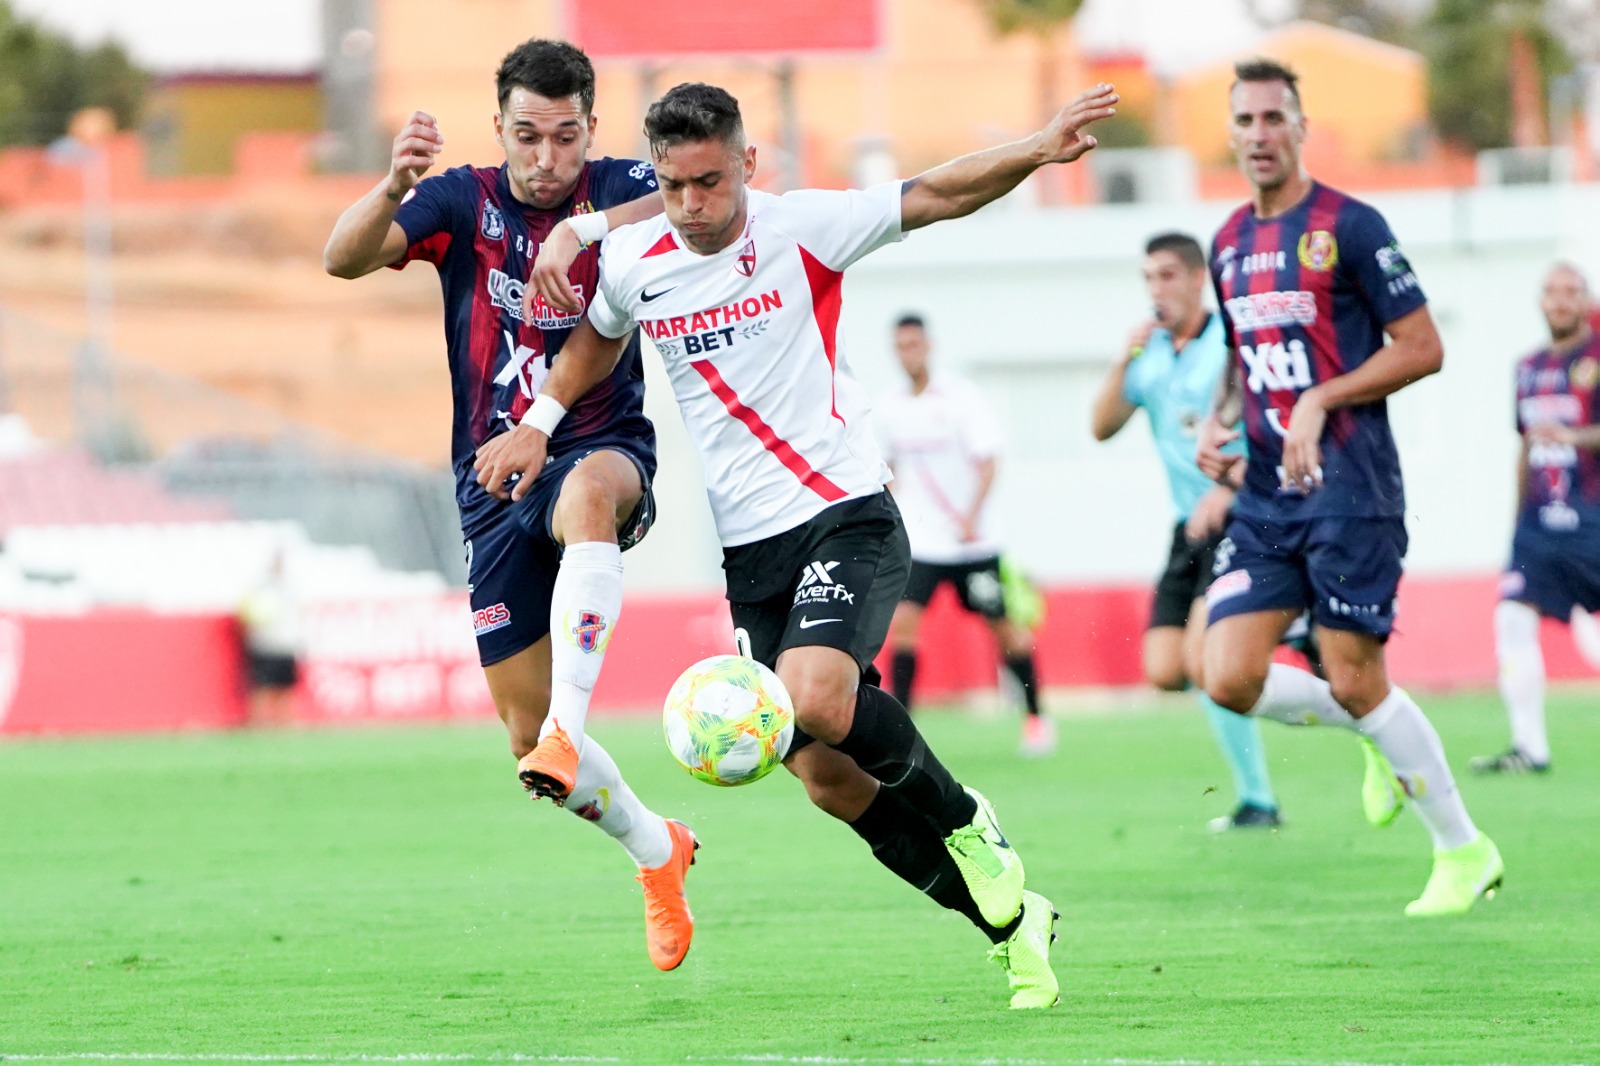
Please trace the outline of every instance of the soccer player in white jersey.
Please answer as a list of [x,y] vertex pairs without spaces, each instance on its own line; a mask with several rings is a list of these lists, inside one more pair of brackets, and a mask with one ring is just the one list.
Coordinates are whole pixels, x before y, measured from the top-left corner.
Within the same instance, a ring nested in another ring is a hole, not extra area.
[[894,346],[906,378],[884,396],[873,414],[880,442],[894,476],[892,492],[903,516],[911,548],[911,573],[889,628],[893,652],[890,687],[896,699],[910,710],[922,613],[940,584],[950,583],[964,609],[985,619],[996,639],[1004,663],[1024,695],[1023,753],[1045,755],[1054,749],[1053,724],[1039,712],[1033,633],[1008,613],[1001,573],[1002,544],[991,498],[1004,438],[989,402],[973,382],[930,366],[931,347],[923,317],[907,313],[894,324]]
[[1117,95],[1105,84],[1083,93],[1039,132],[1024,140],[954,160],[917,177],[860,191],[795,191],[780,197],[750,190],[757,154],[746,143],[737,101],[720,87],[685,83],[651,106],[644,123],[666,208],[658,223],[623,227],[605,241],[599,289],[520,427],[480,449],[478,463],[491,480],[537,474],[565,409],[606,376],[636,323],[651,337],[667,368],[686,427],[697,445],[721,542],[733,620],[747,634],[754,658],[774,666],[794,700],[799,727],[786,763],[826,812],[849,823],[890,870],[985,931],[1010,982],[1012,1008],[1049,1007],[1058,1001],[1058,983],[1047,961],[1056,916],[1048,900],[1025,889],[1022,866],[984,797],[961,786],[931,751],[902,705],[879,688],[872,668],[909,570],[909,546],[872,430],[868,405],[837,344],[843,272],[854,261],[914,229],[969,213],[1007,193],[1043,164],[1073,161],[1095,145],[1083,126],[1113,113]]

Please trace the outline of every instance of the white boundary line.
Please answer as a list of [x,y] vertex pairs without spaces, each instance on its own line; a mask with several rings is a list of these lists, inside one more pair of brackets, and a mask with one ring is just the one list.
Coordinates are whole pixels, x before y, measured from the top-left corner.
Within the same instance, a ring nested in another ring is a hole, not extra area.
[[[1401,1066],[1394,1063],[1367,1063],[1279,1058],[1264,1060],[1215,1060],[1211,1058],[1003,1058],[995,1055],[975,1058],[910,1058],[903,1056],[770,1055],[666,1055],[660,1060],[678,1063],[764,1063],[800,1066]],[[603,1055],[528,1055],[516,1052],[493,1052],[482,1055],[436,1055],[427,1052],[410,1055],[239,1055],[228,1053],[140,1052],[67,1052],[60,1055],[14,1055],[0,1051],[0,1063],[580,1063],[621,1063],[622,1057]]]

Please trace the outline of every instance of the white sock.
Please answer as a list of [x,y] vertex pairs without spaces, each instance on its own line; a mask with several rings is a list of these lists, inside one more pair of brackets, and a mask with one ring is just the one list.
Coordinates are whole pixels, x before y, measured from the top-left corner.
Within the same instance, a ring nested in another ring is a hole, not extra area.
[[1504,600],[1497,605],[1494,616],[1497,655],[1499,663],[1499,688],[1510,719],[1513,746],[1535,762],[1549,762],[1550,753],[1546,731],[1544,702],[1546,674],[1540,639],[1540,618],[1538,612],[1526,603]]
[[1432,835],[1435,850],[1447,850],[1471,843],[1479,834],[1465,808],[1448,765],[1440,739],[1428,719],[1404,690],[1395,685],[1380,704],[1358,722],[1358,727],[1378,748],[1387,759],[1406,791],[1419,817]]
[[1249,712],[1251,716],[1268,718],[1292,725],[1333,725],[1349,728],[1355,728],[1355,720],[1332,696],[1329,684],[1306,670],[1281,663],[1271,663],[1261,697]]
[[619,545],[607,542],[585,542],[566,546],[552,591],[550,628],[551,634],[552,686],[549,713],[540,731],[541,740],[559,725],[581,756],[589,701],[602,665],[605,650],[613,634],[621,606],[623,575]]
[[1569,621],[1575,644],[1582,656],[1591,668],[1600,671],[1600,621],[1596,620],[1595,616],[1581,606],[1573,606]]
[[642,804],[622,777],[616,764],[597,740],[589,739],[585,744],[579,762],[576,784],[566,803],[566,809],[586,820],[593,822],[619,842],[638,866],[648,868],[660,866],[671,858],[672,842],[664,820]]

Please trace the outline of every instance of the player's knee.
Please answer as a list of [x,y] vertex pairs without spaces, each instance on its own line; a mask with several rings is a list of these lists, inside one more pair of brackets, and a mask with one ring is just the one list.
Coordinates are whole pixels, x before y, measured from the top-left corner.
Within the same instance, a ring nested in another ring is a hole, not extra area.
[[1145,664],[1146,678],[1149,684],[1161,691],[1175,692],[1182,691],[1187,687],[1188,680],[1180,663],[1157,662]]
[[1247,671],[1213,671],[1215,676],[1207,677],[1205,691],[1209,699],[1220,707],[1241,714],[1246,714],[1259,702],[1265,683],[1266,677],[1264,672],[1258,673]]
[[803,670],[782,678],[793,703],[797,723],[809,734],[825,743],[832,744],[842,741],[848,732],[855,705],[855,685],[841,683],[841,679],[823,671]]
[[1390,686],[1387,677],[1379,672],[1358,670],[1338,671],[1329,671],[1330,694],[1335,702],[1355,716],[1359,717],[1371,711],[1387,697]]

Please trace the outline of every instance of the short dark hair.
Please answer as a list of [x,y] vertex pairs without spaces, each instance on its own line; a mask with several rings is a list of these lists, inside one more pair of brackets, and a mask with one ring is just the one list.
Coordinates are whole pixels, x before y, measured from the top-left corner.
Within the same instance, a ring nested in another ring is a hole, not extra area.
[[584,52],[569,42],[535,38],[520,44],[504,57],[496,74],[498,101],[503,111],[512,89],[520,87],[554,101],[577,95],[585,115],[592,112],[595,96],[595,73],[591,62]]
[[895,329],[915,327],[916,328],[926,330],[925,320],[921,314],[913,312],[908,312],[902,314],[895,322]]
[[1281,82],[1286,85],[1296,107],[1304,111],[1298,88],[1299,76],[1291,69],[1278,61],[1263,57],[1259,57],[1237,62],[1234,66],[1235,80],[1230,88],[1230,94],[1233,87],[1241,83]]
[[1206,256],[1199,242],[1192,236],[1186,233],[1175,231],[1159,233],[1149,239],[1145,247],[1145,255],[1151,255],[1160,252],[1172,252],[1188,270],[1198,270],[1206,268]]
[[703,83],[682,83],[669,90],[647,110],[643,126],[653,157],[659,159],[671,148],[683,143],[716,140],[732,146],[743,147],[744,130],[738,101],[723,88]]

